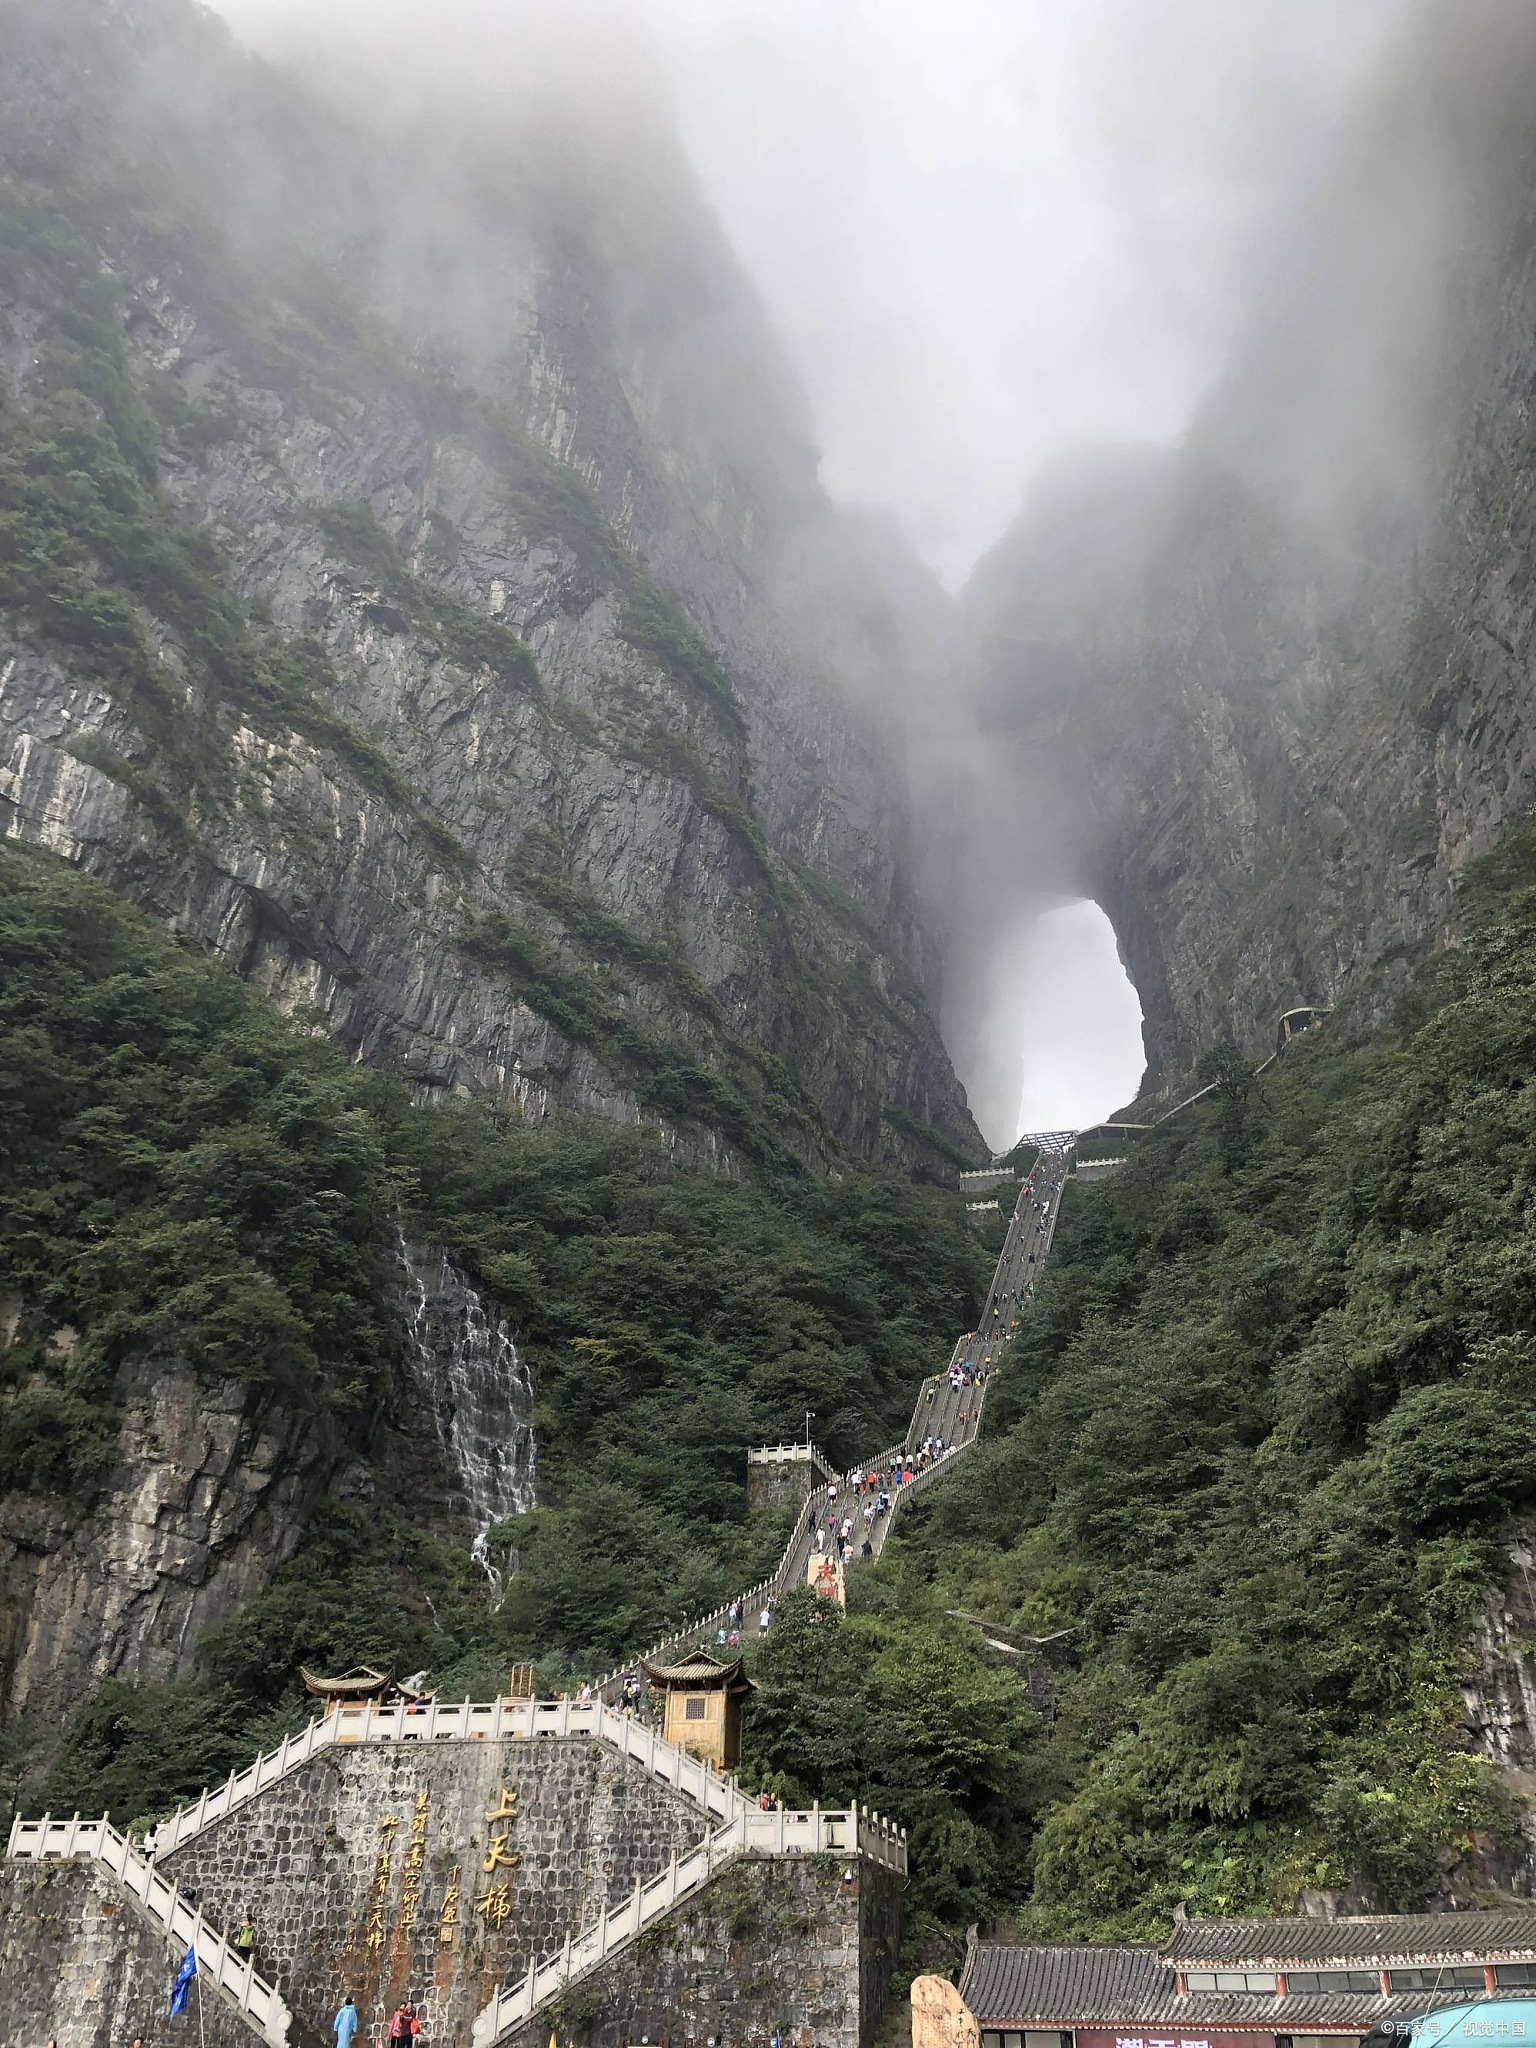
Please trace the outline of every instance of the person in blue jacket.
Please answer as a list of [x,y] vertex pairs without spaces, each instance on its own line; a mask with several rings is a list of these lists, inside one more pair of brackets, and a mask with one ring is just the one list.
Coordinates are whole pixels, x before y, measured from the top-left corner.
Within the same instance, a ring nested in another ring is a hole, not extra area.
[[333,2021],[333,2029],[337,2048],[350,2048],[358,2028],[359,2018],[353,1998],[349,1994],[337,2012]]

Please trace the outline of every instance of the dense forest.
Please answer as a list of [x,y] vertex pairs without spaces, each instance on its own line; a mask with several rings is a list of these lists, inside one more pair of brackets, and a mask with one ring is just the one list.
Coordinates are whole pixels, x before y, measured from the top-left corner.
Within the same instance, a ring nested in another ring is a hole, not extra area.
[[[1116,1179],[1070,1190],[1034,1317],[988,1407],[986,1442],[907,1519],[874,1576],[857,1580],[849,1619],[803,1618],[815,1655],[784,1638],[766,1652],[754,1730],[759,1759],[800,1796],[859,1790],[915,1828],[917,1940],[1000,1916],[1053,1935],[1152,1936],[1180,1905],[1202,1915],[1284,1910],[1306,1889],[1349,1886],[1395,1909],[1433,1897],[1437,1875],[1476,1849],[1484,1885],[1518,1835],[1515,1808],[1493,1770],[1468,1749],[1461,1686],[1484,1593],[1511,1569],[1501,1539],[1536,1491],[1536,1243],[1530,1207],[1536,1100],[1536,832],[1526,828],[1476,871],[1462,895],[1462,940],[1419,970],[1385,1029],[1341,1012],[1258,1079],[1232,1052],[1211,1059],[1215,1094],[1152,1135]],[[1024,1647],[957,1691],[954,1674],[988,1652],[965,1615],[987,1619]],[[1030,1713],[1020,1665],[1045,1659]]]
[[[509,1658],[537,1659],[550,1686],[598,1669],[758,1575],[783,1543],[780,1519],[746,1514],[743,1448],[798,1431],[808,1408],[828,1449],[845,1458],[899,1430],[916,1381],[973,1313],[988,1263],[957,1195],[847,1168],[825,1179],[794,1169],[750,1183],[675,1167],[658,1134],[562,1116],[528,1129],[500,1107],[417,1108],[394,1078],[352,1065],[326,1040],[285,1020],[236,977],[45,853],[0,849],[0,1293],[17,1311],[0,1359],[0,1486],[49,1494],[82,1516],[114,1469],[120,1416],[144,1377],[169,1361],[246,1388],[249,1402],[299,1404],[324,1412],[356,1456],[273,1588],[200,1646],[201,1678],[177,1689],[109,1684],[71,1729],[47,1790],[55,1805],[137,1816],[195,1790],[306,1714],[297,1665],[343,1668],[363,1658],[427,1668],[450,1692],[498,1690]],[[465,1551],[429,1527],[389,1426],[402,1340],[400,1228],[444,1248],[513,1318],[537,1387],[541,1506],[512,1531],[520,1566],[500,1607]],[[47,1759],[43,1731],[19,1727],[8,1738],[13,1775]]]

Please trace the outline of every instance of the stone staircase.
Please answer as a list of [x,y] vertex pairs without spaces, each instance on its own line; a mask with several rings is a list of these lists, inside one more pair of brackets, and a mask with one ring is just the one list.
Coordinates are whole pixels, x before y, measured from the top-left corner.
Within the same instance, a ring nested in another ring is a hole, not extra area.
[[[605,1701],[617,1700],[625,1674],[635,1669],[639,1661],[674,1662],[698,1647],[709,1645],[735,1605],[741,1609],[743,1635],[756,1634],[756,1617],[764,1606],[805,1582],[805,1567],[811,1545],[803,1503],[777,1567],[747,1591],[662,1639],[599,1679],[594,1689]],[[942,1389],[948,1378],[949,1368],[924,1380],[919,1388],[905,1438],[838,1474],[815,1447],[803,1447],[803,1456],[830,1480],[835,1477],[841,1495],[870,1469],[889,1468],[892,1460],[915,1449],[929,1432],[929,1388]],[[890,1509],[871,1526],[871,1546],[876,1558],[882,1552],[901,1503],[953,1469],[954,1461],[980,1437],[980,1416],[964,1438],[953,1443],[945,1454],[892,1493]],[[1072,1133],[1044,1134],[1032,1174],[1041,1164],[1060,1164],[1062,1172],[1044,1236],[1038,1250],[1036,1272],[1042,1267],[1053,1242]],[[1021,1194],[997,1268],[1000,1276],[1008,1262],[1009,1243],[1026,1215]],[[962,1336],[955,1345],[950,1365],[968,1356],[971,1341]],[[986,1313],[993,1309],[1000,1280],[995,1276],[987,1298]],[[782,1454],[780,1449],[748,1453],[749,1460],[761,1460]],[[984,1407],[986,1386],[978,1390],[977,1408]]]
[[208,1790],[157,1827],[157,1855],[162,1859],[305,1764],[321,1750],[355,1743],[505,1739],[528,1740],[550,1736],[601,1741],[692,1802],[710,1823],[736,1821],[749,1805],[734,1784],[642,1723],[595,1698],[587,1701],[506,1699],[489,1702],[431,1703],[421,1706],[340,1705],[215,1789]]
[[907,1875],[905,1834],[877,1816],[860,1809],[764,1812],[747,1806],[739,1816],[716,1831],[648,1884],[639,1885],[622,1906],[598,1918],[545,1963],[534,1965],[520,1981],[499,1990],[477,2017],[472,2030],[472,2048],[492,2048],[641,1938],[646,1929],[670,1914],[681,1901],[703,1889],[721,1869],[745,1856],[780,1858],[821,1855],[858,1856]]
[[270,2048],[288,2048],[292,2014],[278,1991],[255,1973],[254,1959],[244,1960],[181,1894],[174,1881],[161,1873],[106,1818],[83,1822],[77,1814],[68,1820],[13,1821],[8,1846],[9,1856],[44,1861],[89,1857],[111,1872],[133,1902],[164,1935],[178,1958],[191,1946],[196,1951],[198,1979],[231,2006]]
[[[591,1699],[432,1702],[419,1706],[339,1705],[158,1825],[157,1854],[163,1859],[306,1764],[322,1750],[356,1743],[563,1739],[602,1742],[692,1803],[708,1827],[703,1840],[528,1971],[523,1978],[500,1989],[473,2022],[473,2048],[493,2048],[623,1951],[727,1866],[743,1857],[857,1856],[906,1876],[906,1836],[889,1822],[864,1811],[761,1812],[728,1779],[610,1703],[624,1675],[620,1669],[601,1682]],[[182,1898],[174,1881],[145,1859],[108,1821],[52,1820],[13,1823],[8,1854],[42,1860],[89,1855],[113,1873],[134,1903],[181,1949],[195,1944],[201,1977],[273,2048],[287,2048],[292,2016],[282,1997]],[[812,1541],[802,1508],[776,1569],[738,1599],[753,1628],[761,1606],[803,1581]],[[924,1380],[904,1439],[836,1477],[842,1495],[869,1469],[885,1469],[929,1435],[948,1370]],[[947,1472],[980,1433],[977,1415],[941,1458],[892,1492],[890,1511],[873,1525],[872,1548],[882,1550],[900,1503]],[[723,1606],[653,1646],[646,1657],[674,1659],[714,1636],[730,1610]],[[814,1447],[791,1447],[830,1482],[834,1469]],[[1059,1190],[1036,1258],[1043,1263],[1059,1212]],[[950,1361],[976,1360],[978,1341],[962,1337]],[[1006,1246],[987,1304],[992,1310],[1008,1255]],[[1022,1200],[1010,1224],[1010,1241],[1023,1216]]]
[[[566,1943],[516,1983],[502,1988],[478,2016],[473,2029],[474,2048],[488,2048],[623,1950],[726,1866],[744,1857],[858,1856],[906,1876],[905,1833],[888,1820],[863,1810],[762,1811],[729,1780],[640,1722],[594,1700],[512,1700],[407,1706],[341,1705],[158,1825],[157,1857],[165,1857],[329,1748],[372,1743],[563,1739],[600,1741],[694,1804],[709,1826],[703,1840]],[[200,1976],[272,2048],[288,2048],[292,2014],[278,1990],[263,1980],[180,1894],[174,1879],[152,1863],[107,1821],[15,1820],[7,1853],[40,1861],[90,1856],[112,1872],[129,1896],[165,1934],[178,1955],[195,1943]]]

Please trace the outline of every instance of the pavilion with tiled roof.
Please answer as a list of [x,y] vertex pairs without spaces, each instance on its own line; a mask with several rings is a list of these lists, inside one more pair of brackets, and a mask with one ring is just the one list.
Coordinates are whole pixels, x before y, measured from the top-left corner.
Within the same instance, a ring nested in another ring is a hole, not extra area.
[[745,1674],[740,1657],[730,1661],[719,1660],[703,1649],[696,1649],[676,1664],[658,1664],[642,1659],[640,1666],[654,1690],[664,1694],[664,1737],[721,1769],[731,1768],[740,1761],[743,1702],[755,1688]]

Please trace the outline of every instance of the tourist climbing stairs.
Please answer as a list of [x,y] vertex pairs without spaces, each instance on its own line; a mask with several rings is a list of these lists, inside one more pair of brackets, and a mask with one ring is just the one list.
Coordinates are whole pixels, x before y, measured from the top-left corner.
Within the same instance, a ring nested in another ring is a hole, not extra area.
[[[906,1838],[894,1825],[864,1811],[762,1812],[724,1775],[611,1704],[623,1676],[617,1671],[588,1699],[339,1704],[158,1826],[157,1853],[161,1860],[325,1751],[346,1744],[558,1737],[602,1742],[691,1802],[704,1825],[702,1840],[490,2000],[473,2025],[473,2048],[490,2048],[545,2010],[739,1857],[862,1856],[906,1874]],[[811,1446],[792,1448],[814,1471],[810,1502],[823,1502],[831,1485],[846,1514],[870,1471],[882,1475],[892,1506],[867,1527],[873,1552],[882,1548],[900,1502],[939,1476],[977,1438],[990,1369],[1000,1361],[1051,1241],[1070,1154],[1045,1149],[1014,1210],[980,1325],[957,1342],[948,1368],[923,1383],[904,1439],[841,1475]],[[281,1995],[182,1897],[173,1878],[143,1855],[106,1820],[84,1821],[14,1822],[8,1853],[41,1860],[89,1856],[108,1869],[175,1950],[196,1949],[199,1976],[272,2048],[287,2048],[292,2017]],[[776,1570],[734,1602],[653,1646],[647,1658],[671,1660],[715,1639],[728,1622],[749,1635],[780,1594],[807,1581],[817,1513],[808,1504],[800,1511]],[[784,1462],[782,1446],[762,1459]]]
[[163,1873],[106,1819],[83,1821],[78,1814],[63,1822],[47,1816],[37,1822],[14,1820],[7,1849],[10,1856],[46,1861],[89,1857],[110,1871],[133,1902],[166,1938],[177,1956],[195,1950],[198,1980],[236,2010],[269,2048],[287,2048],[293,2015],[277,1990],[256,1974],[253,1957],[242,1958],[180,1892],[174,1880]]
[[[855,1562],[866,1533],[875,1557],[883,1550],[899,1505],[949,1470],[954,1459],[978,1439],[990,1372],[1001,1360],[1051,1246],[1071,1157],[1071,1134],[1047,1134],[1018,1196],[977,1329],[958,1339],[947,1368],[921,1383],[905,1438],[838,1475],[815,1447],[795,1445],[792,1454],[809,1462],[835,1487],[842,1514],[851,1511],[860,1479],[871,1472],[888,1476],[900,1460],[916,1457],[925,1443],[939,1438],[946,1447],[898,1485],[888,1486],[890,1509],[867,1526],[856,1511]],[[747,1591],[661,1640],[599,1681],[595,1691],[609,1702],[619,1699],[625,1677],[640,1662],[672,1662],[734,1630],[744,1639],[760,1634],[760,1617],[786,1592],[804,1584],[816,1543],[811,1503],[828,1499],[824,1489],[813,1486],[808,1502],[801,1507],[777,1567]],[[764,1462],[784,1452],[748,1453]]]

